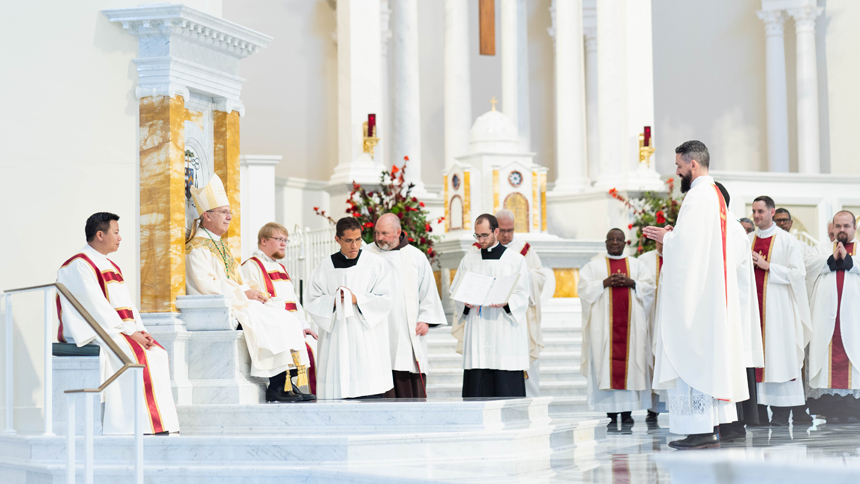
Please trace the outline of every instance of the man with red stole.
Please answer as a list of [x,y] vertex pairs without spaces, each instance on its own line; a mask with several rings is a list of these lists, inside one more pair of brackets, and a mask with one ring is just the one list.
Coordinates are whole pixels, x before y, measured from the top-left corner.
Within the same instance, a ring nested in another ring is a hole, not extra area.
[[[311,329],[286,268],[278,260],[283,259],[288,238],[288,231],[283,225],[273,222],[264,225],[258,233],[258,249],[242,263],[241,272],[244,280],[254,289],[265,293],[277,304],[283,303],[286,311],[284,323],[300,328],[304,336],[310,336],[317,340],[317,334]],[[292,391],[301,396],[304,401],[315,400],[315,378],[313,354],[309,345],[305,343],[309,359],[309,383],[310,393],[304,393],[291,381]],[[290,371],[291,377],[296,377],[299,371],[293,367]],[[281,384],[280,377],[276,383]],[[285,380],[287,374],[282,374]]]
[[[180,431],[171,388],[167,353],[147,331],[135,306],[120,268],[106,256],[118,250],[121,240],[118,223],[119,216],[111,213],[101,212],[88,217],[85,228],[87,243],[80,252],[68,259],[58,271],[57,282],[62,283],[100,325],[120,348],[135,362],[146,366],[142,373],[143,385],[143,403],[146,415],[143,433],[150,434],[163,434]],[[58,341],[62,343],[73,343],[80,347],[93,342],[100,346],[99,358],[102,382],[124,365],[64,296],[58,294],[56,301],[59,320]],[[103,392],[103,435],[130,435],[134,433],[134,378],[138,378],[138,372],[124,373]]]
[[810,409],[812,413],[825,415],[828,423],[851,422],[860,422],[860,373],[857,366],[860,362],[860,289],[860,267],[853,261],[859,249],[856,237],[856,219],[850,211],[840,211],[834,217],[833,221],[836,238],[829,250],[820,246],[816,258],[809,267],[815,267],[817,274],[811,299],[811,307],[813,331],[809,349],[809,361]]
[[736,403],[749,398],[744,360],[745,345],[737,278],[732,274],[737,266],[736,255],[730,246],[728,209],[723,196],[708,171],[710,158],[707,148],[701,141],[687,141],[676,148],[676,174],[681,177],[681,191],[687,194],[680,211],[675,227],[646,227],[643,231],[648,238],[663,243],[664,264],[661,273],[655,335],[656,355],[653,384],[654,389],[669,389],[670,432],[689,435],[684,439],[670,442],[671,447],[679,449],[699,449],[719,447],[718,425],[737,421]]
[[582,304],[582,346],[580,371],[588,380],[588,403],[591,410],[605,412],[610,419],[610,428],[616,426],[620,412],[622,425],[633,425],[632,411],[651,407],[650,368],[651,346],[649,341],[646,303],[651,300],[655,289],[653,276],[645,264],[624,254],[626,239],[624,232],[616,228],[607,233],[606,243],[607,256],[590,261],[580,272],[578,291]]
[[805,348],[811,335],[811,325],[807,293],[805,284],[806,272],[803,249],[795,238],[774,223],[775,203],[769,196],[759,196],[752,203],[754,221],[758,229],[750,237],[751,242],[760,319],[764,345],[764,367],[756,369],[757,394],[760,422],[765,425],[768,421],[766,406],[770,406],[773,413],[771,425],[784,426],[789,424],[789,415],[793,410],[795,422],[810,422],[811,418],[806,413],[802,371],[805,355]]

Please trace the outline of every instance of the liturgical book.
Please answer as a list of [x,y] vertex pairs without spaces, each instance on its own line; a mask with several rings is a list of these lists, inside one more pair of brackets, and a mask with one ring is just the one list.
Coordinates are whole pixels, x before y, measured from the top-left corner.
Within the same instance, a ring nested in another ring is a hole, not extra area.
[[452,293],[452,300],[476,306],[503,305],[507,304],[520,276],[519,274],[495,277],[479,274],[472,272],[467,272],[458,282]]

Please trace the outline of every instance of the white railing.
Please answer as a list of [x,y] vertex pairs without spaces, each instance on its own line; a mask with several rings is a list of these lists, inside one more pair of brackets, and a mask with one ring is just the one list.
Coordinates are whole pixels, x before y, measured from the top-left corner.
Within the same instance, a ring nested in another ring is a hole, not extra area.
[[796,236],[797,240],[810,246],[815,247],[818,245],[818,241],[814,238],[808,232],[804,231],[793,231],[793,234]]
[[134,409],[135,421],[134,430],[135,452],[134,465],[135,483],[143,484],[143,427],[142,382],[144,365],[133,362],[78,301],[60,282],[44,285],[4,291],[5,308],[6,422],[5,435],[15,435],[14,422],[13,361],[13,327],[14,323],[12,299],[13,294],[40,291],[44,292],[44,326],[45,334],[44,379],[45,383],[44,396],[44,416],[43,436],[53,436],[52,371],[53,320],[52,315],[54,288],[66,298],[106,345],[102,350],[108,349],[118,357],[123,365],[117,372],[108,378],[97,389],[66,390],[67,406],[66,437],[66,484],[74,484],[76,471],[75,458],[75,416],[76,394],[83,394],[85,410],[84,461],[84,475],[86,484],[92,484],[94,472],[93,465],[93,436],[94,418],[93,413],[94,397],[99,395],[125,371],[131,370],[135,378],[134,391]]
[[335,240],[335,227],[313,230],[307,228],[303,230],[296,227],[290,235],[283,262],[297,291],[307,291],[307,282],[314,269],[323,259],[340,250]]

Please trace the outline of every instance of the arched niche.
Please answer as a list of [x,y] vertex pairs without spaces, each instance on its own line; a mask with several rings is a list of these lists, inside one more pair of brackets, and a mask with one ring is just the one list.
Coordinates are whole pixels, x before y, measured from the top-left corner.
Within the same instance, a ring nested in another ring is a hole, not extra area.
[[504,203],[504,208],[514,213],[515,219],[515,232],[520,233],[529,233],[529,203],[525,196],[519,193],[515,192],[506,197]]
[[458,195],[454,195],[449,202],[450,230],[454,230],[463,229],[463,203],[462,198]]

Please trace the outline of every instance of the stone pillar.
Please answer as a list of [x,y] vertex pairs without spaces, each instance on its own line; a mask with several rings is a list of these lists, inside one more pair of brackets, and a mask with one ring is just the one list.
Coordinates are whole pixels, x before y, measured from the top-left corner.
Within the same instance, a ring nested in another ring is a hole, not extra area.
[[501,0],[502,94],[502,110],[511,120],[517,128],[520,139],[521,149],[530,151],[530,117],[529,113],[527,15],[524,0]]
[[401,165],[405,156],[409,157],[406,174],[406,180],[415,184],[414,194],[427,197],[421,178],[421,139],[419,78],[418,17],[418,0],[398,0],[393,4],[394,32],[394,95],[393,102],[394,108],[392,137],[393,141],[393,164]]
[[796,47],[797,105],[798,171],[805,174],[814,174],[820,172],[820,152],[818,94],[817,65],[815,33],[815,20],[823,11],[823,7],[805,6],[788,10],[789,14],[794,18],[796,30]]
[[225,237],[234,254],[240,257],[241,251],[241,243],[240,152],[239,123],[240,113],[224,103],[219,103],[213,113],[214,151],[213,163],[215,174],[219,176],[223,183],[229,200],[233,218]]
[[[389,127],[392,127],[391,132],[393,136],[393,115],[390,85],[391,72],[390,43],[392,36],[391,24],[390,20],[392,11],[390,7],[391,2],[387,0],[380,0],[380,27],[381,43],[380,76],[381,86],[380,91],[381,107],[377,117],[377,128],[380,133],[389,132]],[[375,159],[384,167],[393,160],[397,162],[392,156],[393,145],[391,136],[383,136],[380,140],[376,150]]]
[[765,11],[759,10],[756,15],[764,22],[766,31],[766,79],[768,170],[772,172],[789,172],[789,147],[785,51],[783,33],[785,16],[783,10],[771,10]]
[[184,245],[185,229],[184,132],[185,112],[184,99],[188,94],[187,88],[183,94],[144,96],[139,101],[140,207],[140,313],[165,313],[176,312],[175,303],[176,296],[185,294],[185,256]]
[[[593,27],[584,28],[585,42],[585,53],[586,113],[587,153],[588,167],[587,176],[592,181],[598,179],[600,172],[598,92],[597,49],[597,29],[595,24]],[[592,22],[596,22],[596,18],[592,18]],[[585,26],[586,19],[582,18]]]
[[626,78],[626,64],[624,42],[624,27],[625,23],[624,0],[602,0],[597,3],[597,40],[599,47],[597,54],[597,73],[599,88],[598,94],[599,128],[600,160],[600,174],[595,186],[607,189],[619,185],[624,173],[624,147],[627,140],[625,134],[626,125],[625,106]]
[[445,61],[444,84],[444,112],[445,170],[449,169],[455,161],[455,157],[468,154],[470,128],[472,124],[469,55],[469,26],[468,3],[461,0],[445,0],[445,40],[444,55]]
[[245,155],[240,157],[241,162],[242,192],[241,200],[242,206],[242,251],[241,256],[243,260],[247,259],[257,247],[257,235],[261,227],[267,223],[276,221],[275,169],[283,157],[279,155]]
[[565,0],[557,2],[555,13],[556,20],[555,33],[555,72],[557,167],[557,177],[554,192],[574,193],[583,191],[588,185],[585,171],[586,149],[583,41],[581,0]]

